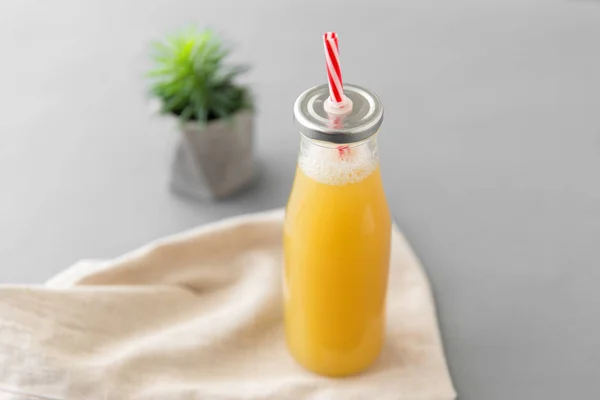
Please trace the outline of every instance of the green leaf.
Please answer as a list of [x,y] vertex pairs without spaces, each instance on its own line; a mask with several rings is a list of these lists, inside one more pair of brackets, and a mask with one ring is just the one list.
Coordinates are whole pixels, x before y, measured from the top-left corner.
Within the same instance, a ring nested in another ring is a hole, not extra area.
[[196,120],[200,123],[206,123],[209,118],[228,118],[239,110],[251,107],[251,99],[246,88],[238,85],[234,82],[237,77],[249,69],[245,65],[226,65],[225,60],[229,54],[229,50],[211,30],[199,30],[193,27],[168,36],[162,41],[156,41],[151,44],[151,58],[154,64],[146,75],[150,80],[151,94],[162,101],[162,111],[176,115],[183,121]]
[[185,122],[186,121],[190,120],[191,117],[194,116],[194,109],[192,106],[188,105],[181,113],[179,117],[181,121]]

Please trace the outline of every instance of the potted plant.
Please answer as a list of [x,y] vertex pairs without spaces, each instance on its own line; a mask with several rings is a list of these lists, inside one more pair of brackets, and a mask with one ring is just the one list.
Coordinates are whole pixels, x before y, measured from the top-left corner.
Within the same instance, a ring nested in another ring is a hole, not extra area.
[[151,94],[161,102],[161,112],[177,118],[182,136],[182,142],[177,152],[172,173],[172,187],[175,191],[201,198],[223,198],[239,191],[251,182],[254,174],[253,149],[253,122],[252,103],[249,90],[234,80],[248,69],[244,66],[224,64],[229,50],[211,30],[188,29],[153,44],[152,58],[154,65],[148,74],[151,80]]

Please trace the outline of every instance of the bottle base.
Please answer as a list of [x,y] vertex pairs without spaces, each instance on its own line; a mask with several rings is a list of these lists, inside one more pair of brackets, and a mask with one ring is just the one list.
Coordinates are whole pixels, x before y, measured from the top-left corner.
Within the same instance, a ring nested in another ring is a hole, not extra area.
[[341,378],[354,376],[366,372],[375,364],[379,357],[381,352],[381,346],[371,354],[367,355],[361,353],[360,357],[353,355],[341,357],[330,356],[321,360],[310,360],[301,354],[296,353],[289,345],[288,349],[294,360],[302,367],[308,371],[318,375],[333,378]]

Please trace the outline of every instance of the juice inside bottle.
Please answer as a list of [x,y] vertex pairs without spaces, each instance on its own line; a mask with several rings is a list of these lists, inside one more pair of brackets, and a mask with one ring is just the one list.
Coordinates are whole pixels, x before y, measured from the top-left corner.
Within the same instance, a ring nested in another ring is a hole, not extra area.
[[367,139],[341,147],[303,137],[296,176],[287,207],[284,230],[285,268],[284,285],[286,334],[289,349],[296,360],[310,371],[329,376],[343,376],[360,372],[372,364],[379,355],[385,336],[385,304],[390,248],[391,220],[381,181],[376,139],[374,135]]

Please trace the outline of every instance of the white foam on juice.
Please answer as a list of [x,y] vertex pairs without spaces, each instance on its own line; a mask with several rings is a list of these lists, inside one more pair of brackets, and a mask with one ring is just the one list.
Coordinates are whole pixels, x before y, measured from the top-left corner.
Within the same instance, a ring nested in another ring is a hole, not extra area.
[[372,155],[366,145],[347,149],[342,153],[336,149],[319,147],[315,146],[309,149],[307,154],[302,154],[299,158],[299,167],[307,176],[323,184],[338,186],[360,182],[373,173],[378,165],[377,158]]

